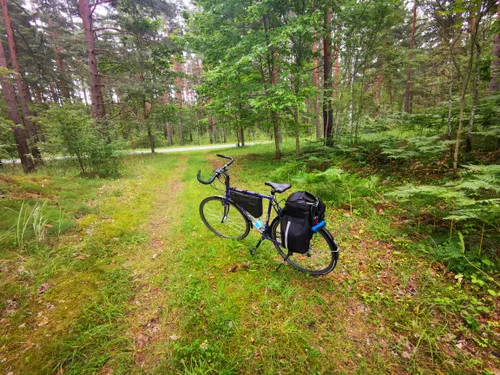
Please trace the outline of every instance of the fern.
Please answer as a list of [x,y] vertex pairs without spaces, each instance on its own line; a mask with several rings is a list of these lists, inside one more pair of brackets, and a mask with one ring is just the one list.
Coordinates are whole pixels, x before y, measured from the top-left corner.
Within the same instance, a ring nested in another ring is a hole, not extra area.
[[460,189],[465,189],[474,192],[481,190],[489,190],[497,193],[500,192],[500,165],[465,165],[462,174],[465,180],[455,186]]
[[401,145],[397,145],[394,139],[381,143],[382,153],[392,159],[412,160],[416,159],[422,162],[431,162],[433,161],[447,150],[446,141],[442,141],[439,136],[433,136],[429,137],[425,136],[423,137],[414,137],[407,139],[405,143]]

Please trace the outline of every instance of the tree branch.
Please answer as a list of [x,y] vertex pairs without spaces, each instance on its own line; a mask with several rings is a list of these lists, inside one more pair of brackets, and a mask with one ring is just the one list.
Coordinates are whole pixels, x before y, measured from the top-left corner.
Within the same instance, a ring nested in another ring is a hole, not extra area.
[[105,3],[109,3],[113,1],[114,0],[101,0],[103,1],[98,1],[94,4],[89,4],[90,8],[91,6],[92,8],[90,12],[90,14],[91,18],[97,6]]

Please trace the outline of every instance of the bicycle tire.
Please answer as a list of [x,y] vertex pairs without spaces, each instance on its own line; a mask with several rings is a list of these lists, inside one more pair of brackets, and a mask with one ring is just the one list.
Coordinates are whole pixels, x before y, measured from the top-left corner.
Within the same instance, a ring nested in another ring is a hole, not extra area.
[[200,203],[199,210],[200,215],[203,222],[207,227],[210,230],[218,236],[233,239],[243,239],[249,234],[250,228],[250,221],[236,205],[229,200],[219,196],[211,196],[206,198]]
[[[277,243],[273,242],[277,251],[286,262],[295,268],[303,272],[316,276],[325,275],[333,271],[337,264],[339,253],[339,248],[330,232],[323,227],[313,234],[313,235],[308,253],[304,254],[295,253],[287,258],[288,251]],[[271,224],[271,235],[276,241],[281,241],[279,231],[280,218],[276,217]]]

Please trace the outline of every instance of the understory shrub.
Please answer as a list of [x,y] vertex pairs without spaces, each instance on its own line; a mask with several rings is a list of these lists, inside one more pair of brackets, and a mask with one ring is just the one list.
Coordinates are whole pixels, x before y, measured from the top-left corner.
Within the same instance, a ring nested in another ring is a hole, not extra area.
[[102,129],[98,129],[96,125],[85,109],[84,105],[74,104],[70,104],[62,106],[54,106],[48,109],[44,114],[41,119],[48,136],[47,137],[48,141],[43,146],[44,150],[53,154],[61,154],[65,157],[69,157],[72,163],[80,172],[83,176],[94,177],[116,177],[118,174],[118,163],[115,150],[111,143],[108,140]]

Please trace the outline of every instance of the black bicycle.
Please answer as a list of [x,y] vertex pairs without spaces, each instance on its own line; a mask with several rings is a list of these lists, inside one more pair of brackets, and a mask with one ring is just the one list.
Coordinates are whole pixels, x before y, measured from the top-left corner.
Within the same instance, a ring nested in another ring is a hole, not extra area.
[[[255,247],[250,250],[252,256],[264,240],[271,241],[284,261],[278,268],[282,265],[285,261],[298,270],[314,275],[324,275],[330,273],[336,266],[339,254],[339,249],[333,237],[325,227],[319,228],[312,237],[308,251],[303,254],[294,253],[290,254],[280,242],[280,221],[282,214],[282,210],[274,195],[282,193],[291,188],[291,184],[282,184],[267,181],[265,185],[271,187],[271,195],[264,195],[246,190],[242,190],[231,186],[228,168],[235,160],[231,157],[219,154],[216,156],[230,160],[220,168],[215,169],[211,178],[207,180],[201,179],[201,171],[198,171],[197,178],[202,184],[211,185],[217,178],[225,187],[225,196],[211,196],[206,198],[201,202],[199,210],[202,221],[208,228],[218,236],[233,239],[243,239],[249,234],[252,224],[261,233],[261,237]],[[258,219],[262,214],[262,199],[269,200],[267,215],[264,221]],[[272,210],[278,215],[270,222]]]

